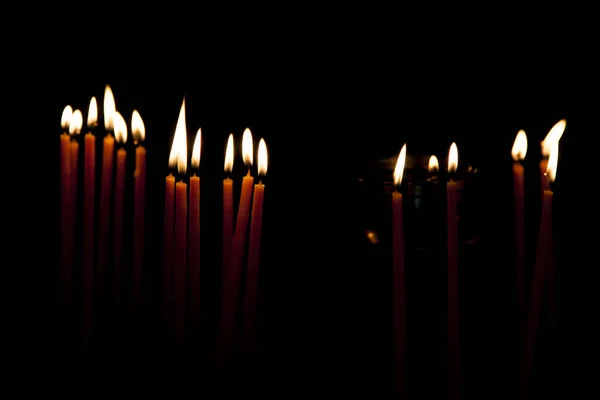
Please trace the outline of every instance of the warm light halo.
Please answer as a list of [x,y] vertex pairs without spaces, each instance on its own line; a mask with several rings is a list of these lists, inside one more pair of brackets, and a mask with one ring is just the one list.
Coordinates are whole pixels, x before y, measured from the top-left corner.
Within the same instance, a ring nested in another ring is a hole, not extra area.
[[242,151],[243,161],[246,167],[250,168],[253,164],[253,146],[252,135],[250,129],[246,128],[243,133],[242,142]]
[[232,133],[230,133],[227,143],[226,148],[225,156],[224,171],[227,173],[231,173],[233,168],[234,154],[234,138]]
[[145,126],[140,114],[137,110],[133,110],[131,124],[131,130],[134,142],[136,144],[143,142],[145,139]]
[[511,154],[514,161],[521,161],[525,159],[528,144],[527,139],[526,132],[522,129],[517,133],[512,149]]
[[176,167],[179,174],[184,175],[187,169],[187,136],[185,118],[186,120],[185,107],[185,99],[184,97],[181,107],[173,139],[173,142],[169,158],[169,167],[172,168]]
[[566,128],[566,119],[562,119],[556,123],[550,130],[541,144],[542,152],[542,157],[549,157],[551,151],[555,141],[557,144],[560,140]]
[[557,141],[552,144],[549,156],[547,166],[546,173],[551,183],[555,181],[557,168],[557,164],[559,149],[559,142]]
[[115,111],[112,116],[114,131],[115,138],[118,143],[122,144],[126,143],[127,137],[127,126],[125,120],[121,114],[117,111]]
[[78,109],[72,113],[69,125],[69,133],[71,136],[80,134],[83,123],[83,119],[82,112]]
[[394,184],[396,187],[400,186],[402,181],[404,168],[405,167],[406,151],[406,142],[401,149],[401,150],[397,159],[397,161],[393,175],[394,179]]
[[116,111],[114,96],[112,90],[109,85],[106,85],[105,89],[103,106],[104,120],[105,128],[107,132],[112,132],[114,129],[114,115]]
[[439,163],[438,159],[435,155],[431,155],[429,159],[428,168],[428,172],[430,173],[439,171]]
[[89,104],[87,118],[87,126],[90,130],[94,128],[97,124],[98,116],[98,112],[97,101],[95,97],[92,97]]
[[191,160],[191,164],[192,168],[198,169],[200,164],[201,148],[201,128],[199,128],[196,135],[193,146]]
[[68,105],[64,108],[64,109],[61,116],[61,127],[64,132],[68,132],[69,126],[73,112],[72,106]]
[[259,142],[258,149],[257,161],[258,167],[258,176],[263,177],[266,175],[268,166],[268,156],[266,144],[262,137]]
[[450,173],[454,173],[457,171],[458,163],[458,153],[457,146],[455,142],[453,142],[450,147],[449,151],[448,162],[448,172]]

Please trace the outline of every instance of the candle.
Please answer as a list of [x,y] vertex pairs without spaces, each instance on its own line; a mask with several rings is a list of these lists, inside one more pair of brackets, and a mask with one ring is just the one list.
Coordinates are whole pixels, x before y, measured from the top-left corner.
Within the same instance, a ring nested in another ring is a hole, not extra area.
[[185,325],[186,280],[187,254],[187,184],[183,181],[187,167],[187,137],[185,121],[185,100],[184,98],[179,114],[170,157],[170,165],[177,167],[177,171],[180,179],[175,185],[175,212],[174,217],[175,223],[173,235],[173,292],[172,296],[173,304],[173,332],[176,340],[179,341],[183,340]]
[[95,154],[95,137],[93,131],[97,124],[97,107],[95,97],[92,97],[90,102],[87,120],[88,133],[84,136],[84,219],[84,237],[82,285],[83,285],[83,308],[84,340],[86,345],[89,344],[93,319],[92,315],[93,297],[94,250],[95,189],[95,165],[96,161]]
[[142,144],[145,139],[145,126],[141,117],[138,111],[134,110],[132,114],[131,127],[132,134],[135,146],[134,195],[134,210],[133,252],[132,275],[133,300],[135,309],[138,310],[141,305],[142,297],[143,267],[144,242],[145,234],[144,228],[145,210],[146,172],[146,150]]
[[[188,284],[190,305],[190,314],[193,328],[198,328],[199,322],[200,298],[200,179],[195,172],[190,179],[189,205],[188,242]],[[196,172],[199,168],[201,151],[201,129],[199,129],[195,138],[192,151],[191,162],[192,167]]]
[[253,158],[253,148],[251,132],[247,127],[243,133],[242,142],[242,151],[244,163],[248,169],[248,173],[243,179],[241,193],[230,258],[227,280],[223,285],[223,296],[221,320],[219,328],[217,348],[217,354],[219,366],[223,366],[226,361],[232,349],[233,351],[236,308],[239,294],[240,284],[246,241],[246,237],[254,179],[250,174]]
[[262,214],[264,194],[264,186],[262,180],[266,174],[268,165],[268,155],[265,141],[262,139],[259,141],[257,162],[259,182],[254,185],[254,192],[250,225],[250,232],[246,280],[246,288],[245,293],[242,332],[242,349],[244,353],[250,354],[254,351],[257,291],[262,227]]
[[554,283],[548,281],[548,275],[552,266],[553,257],[552,250],[552,207],[553,193],[549,184],[555,180],[558,155],[558,141],[555,141],[550,151],[547,168],[548,189],[544,190],[543,195],[543,199],[542,210],[536,255],[536,260],[534,268],[531,295],[529,306],[529,311],[524,339],[521,378],[522,389],[527,389],[533,365],[536,336],[537,331],[542,300],[542,296],[545,282],[549,287]]
[[60,136],[60,164],[61,186],[61,283],[62,287],[61,296],[63,303],[68,303],[70,295],[70,285],[72,269],[72,250],[71,241],[69,237],[70,233],[70,225],[72,208],[70,203],[72,178],[71,175],[71,160],[69,126],[73,111],[71,106],[66,106],[62,113],[61,122],[62,132]]
[[394,172],[394,183],[395,189],[392,195],[392,239],[393,243],[392,256],[393,267],[392,271],[393,305],[394,354],[395,380],[397,390],[399,394],[404,394],[406,386],[406,312],[405,303],[406,299],[405,274],[404,235],[403,222],[403,198],[400,190],[404,169],[406,157],[406,145],[405,143],[399,154]]
[[456,144],[452,143],[450,147],[448,159],[448,169],[449,179],[447,183],[447,237],[448,293],[448,374],[449,392],[452,398],[459,398],[460,379],[459,360],[460,356],[459,347],[459,305],[458,266],[457,198],[457,185],[452,176],[456,173],[458,164],[458,153]]
[[226,148],[224,170],[227,175],[223,182],[223,217],[222,240],[222,279],[223,283],[227,282],[227,278],[226,275],[229,268],[229,262],[233,237],[233,230],[234,226],[233,219],[233,182],[229,175],[232,171],[234,158],[233,155],[233,134],[230,134],[228,140]]
[[115,190],[114,217],[114,249],[113,253],[114,257],[114,287],[115,303],[120,305],[121,293],[121,284],[123,253],[122,255],[123,243],[123,228],[124,224],[123,220],[124,208],[125,177],[126,159],[126,151],[124,147],[127,140],[127,127],[125,121],[120,113],[115,111],[113,118],[114,128],[114,133],[118,146],[116,164]]
[[542,158],[539,165],[540,171],[540,184],[542,196],[544,191],[549,189],[549,185],[548,180],[545,175],[547,170],[548,160],[551,151],[554,144],[559,142],[566,127],[566,119],[562,119],[556,123],[550,130],[543,141],[541,143],[541,148]]
[[99,224],[98,247],[97,251],[98,261],[96,266],[97,278],[96,284],[99,297],[104,297],[104,288],[106,276],[106,262],[108,255],[108,244],[110,225],[109,219],[110,215],[113,172],[114,147],[115,139],[113,135],[115,107],[114,98],[110,86],[106,85],[104,97],[104,122],[106,134],[103,140],[103,156],[101,176],[100,201],[99,210]]
[[517,135],[514,142],[511,154],[514,161],[513,167],[514,193],[514,218],[516,251],[516,286],[518,318],[520,322],[524,315],[525,299],[524,283],[525,279],[525,233],[524,210],[524,168],[521,161],[525,158],[527,150],[527,138],[524,130],[520,130]]
[[[81,131],[83,123],[83,117],[80,110],[74,110],[69,126],[69,133],[71,137],[70,149],[71,167],[71,174],[72,178],[71,185],[71,200],[72,204],[71,206],[72,210],[71,219],[71,232],[75,232],[76,221],[77,201],[78,171],[79,149],[79,143],[77,139]],[[73,237],[73,244],[74,242],[74,235]]]

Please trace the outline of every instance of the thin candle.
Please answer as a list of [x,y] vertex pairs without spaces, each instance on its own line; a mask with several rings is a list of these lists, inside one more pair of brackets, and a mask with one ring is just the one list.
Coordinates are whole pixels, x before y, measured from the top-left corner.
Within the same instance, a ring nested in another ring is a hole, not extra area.
[[71,187],[72,183],[71,170],[71,158],[70,145],[69,126],[73,112],[72,107],[68,105],[64,108],[61,119],[61,126],[62,132],[60,136],[60,164],[61,186],[61,204],[60,208],[61,216],[61,277],[62,291],[61,295],[63,303],[68,303],[70,298],[72,266],[73,266],[72,255],[73,250],[71,243],[70,235],[72,206],[71,205]]
[[525,302],[525,291],[524,287],[525,277],[525,232],[524,209],[524,168],[521,161],[524,160],[527,150],[527,138],[524,130],[520,130],[517,134],[513,146],[511,154],[514,161],[513,166],[514,196],[514,215],[515,237],[516,250],[515,254],[516,272],[516,282],[517,306],[519,322],[521,322],[524,316]]
[[116,304],[120,304],[122,285],[121,279],[122,275],[123,253],[124,204],[125,188],[126,151],[124,147],[127,141],[127,126],[125,121],[121,114],[115,111],[114,116],[114,133],[118,148],[117,152],[115,184],[114,217],[114,262],[113,289]]
[[257,162],[258,166],[258,174],[259,182],[254,185],[254,195],[252,203],[252,209],[250,225],[250,234],[247,267],[243,318],[242,329],[242,351],[246,354],[252,354],[254,350],[256,318],[256,308],[261,244],[263,207],[265,186],[262,181],[266,174],[268,165],[268,157],[266,144],[263,138],[259,141]]
[[400,190],[402,181],[406,158],[406,145],[405,143],[399,154],[394,172],[394,185],[395,189],[392,195],[392,239],[393,243],[392,254],[392,278],[393,300],[394,359],[395,377],[396,388],[399,394],[405,394],[406,384],[406,304],[405,264],[404,241],[403,216],[403,197]]
[[223,217],[222,240],[222,281],[227,283],[227,274],[229,267],[229,262],[231,251],[233,236],[234,223],[233,220],[233,181],[230,177],[233,168],[234,154],[234,143],[233,134],[230,134],[228,139],[226,148],[224,169],[226,176],[223,182]]
[[189,313],[194,329],[198,328],[199,323],[200,301],[200,177],[196,175],[200,165],[201,147],[201,129],[198,129],[193,146],[191,160],[191,166],[194,172],[190,179],[189,201],[188,244],[188,269]]
[[[71,232],[75,232],[77,208],[77,201],[78,173],[79,151],[79,145],[78,138],[81,132],[83,121],[82,111],[74,109],[69,126],[69,133],[71,137],[70,149],[71,167],[71,174],[72,178],[71,185],[71,207],[72,211],[71,216]],[[74,244],[74,235],[72,239]]]
[[145,138],[145,126],[141,117],[138,111],[134,110],[132,114],[131,125],[132,134],[135,147],[134,194],[134,218],[133,245],[132,280],[134,307],[139,310],[142,299],[144,241],[145,237],[145,203],[146,181],[146,150],[143,145]]

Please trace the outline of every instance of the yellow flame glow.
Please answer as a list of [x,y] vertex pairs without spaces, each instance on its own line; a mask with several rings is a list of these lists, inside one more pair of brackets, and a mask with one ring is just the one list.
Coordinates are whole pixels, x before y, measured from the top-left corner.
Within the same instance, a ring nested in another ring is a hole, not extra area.
[[230,173],[232,172],[234,157],[234,140],[232,132],[229,136],[226,147],[225,160],[224,168],[225,172],[226,173]]
[[187,139],[185,105],[185,99],[184,97],[181,107],[176,127],[169,159],[169,167],[173,168],[177,167],[178,174],[184,175],[187,169]]
[[549,178],[550,182],[554,182],[556,176],[557,164],[559,150],[559,146],[558,141],[554,141],[552,145],[549,156],[547,166],[546,172]]
[[140,143],[144,141],[145,137],[145,126],[140,114],[137,110],[134,110],[132,114],[131,126],[131,130],[134,142],[135,144]]
[[127,126],[125,121],[122,115],[117,111],[115,111],[112,117],[114,125],[114,132],[115,138],[117,142],[122,144],[126,142],[127,138]]
[[64,109],[61,118],[61,127],[64,132],[67,132],[69,128],[69,124],[73,113],[73,108],[69,105],[67,105]]
[[406,154],[406,143],[405,143],[402,148],[399,154],[393,175],[394,181],[394,185],[396,186],[400,186],[402,181],[404,168],[405,164]]
[[457,171],[458,161],[458,154],[457,145],[453,142],[450,147],[449,151],[448,162],[448,173],[452,173]]
[[196,135],[193,146],[191,160],[191,166],[196,169],[199,168],[200,163],[201,149],[201,128],[199,128]]
[[521,161],[525,158],[527,150],[528,143],[527,138],[525,131],[521,129],[517,134],[512,149],[511,154],[514,161]]
[[98,111],[97,102],[95,97],[92,97],[88,108],[87,122],[87,126],[89,130],[95,127],[97,123],[98,117]]
[[70,121],[69,126],[69,133],[71,136],[80,134],[83,123],[83,117],[81,112],[78,108],[77,110],[73,111]]
[[105,90],[103,107],[105,128],[108,133],[114,130],[114,115],[116,111],[115,101],[114,98],[113,93],[109,85],[106,85]]
[[253,165],[253,146],[252,135],[250,129],[246,128],[243,133],[242,142],[242,152],[244,164],[249,168]]
[[257,163],[258,165],[258,176],[263,177],[266,175],[268,166],[268,156],[267,149],[265,141],[261,138],[259,142],[258,149]]
[[439,163],[437,158],[435,155],[431,155],[429,159],[428,168],[428,172],[432,173],[433,172],[438,172],[439,170]]
[[551,151],[553,146],[554,146],[554,142],[558,143],[562,136],[566,128],[566,119],[562,119],[556,123],[550,130],[541,144],[542,152],[543,157],[549,157]]

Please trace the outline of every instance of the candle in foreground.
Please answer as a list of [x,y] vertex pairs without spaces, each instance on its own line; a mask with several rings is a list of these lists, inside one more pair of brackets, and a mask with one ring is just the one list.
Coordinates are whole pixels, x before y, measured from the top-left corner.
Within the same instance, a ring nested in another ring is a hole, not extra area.
[[524,287],[525,277],[525,232],[524,209],[524,168],[521,161],[524,160],[527,150],[527,138],[524,130],[520,130],[515,139],[511,153],[513,159],[514,203],[514,215],[515,237],[516,250],[515,254],[516,272],[516,284],[517,306],[519,322],[521,322],[524,316],[525,298],[525,291]]
[[190,177],[189,187],[189,196],[188,249],[188,267],[189,313],[194,329],[198,328],[199,323],[200,303],[200,178],[195,174],[199,170],[201,151],[201,129],[199,129],[195,138],[192,151],[191,162],[191,166],[194,171],[193,176]]
[[406,386],[406,307],[405,303],[406,299],[404,238],[403,221],[403,199],[401,191],[400,192],[406,157],[406,145],[405,143],[399,154],[393,176],[395,189],[392,195],[392,239],[393,243],[392,254],[393,304],[394,356],[395,378],[396,387],[399,394],[405,394]]
[[456,144],[454,142],[450,145],[448,160],[448,170],[449,178],[447,184],[447,239],[448,297],[448,377],[449,393],[451,398],[459,398],[460,388],[460,364],[459,335],[459,295],[458,246],[457,213],[457,189],[456,182],[453,177],[457,170],[458,162],[458,153]]
[[125,186],[126,152],[124,147],[127,140],[127,126],[121,114],[115,111],[113,119],[114,127],[114,133],[118,148],[117,153],[115,183],[114,214],[114,251],[113,249],[114,261],[113,290],[115,297],[115,303],[120,305],[122,285],[121,279],[122,275],[123,251],[124,206]]
[[262,138],[259,142],[257,162],[258,166],[258,174],[259,182],[254,185],[254,195],[252,203],[252,210],[250,224],[250,234],[247,267],[242,332],[242,350],[245,354],[249,354],[253,353],[255,340],[256,312],[257,295],[262,227],[262,215],[265,187],[262,181],[266,174],[268,166],[268,155],[265,141]]
[[104,97],[104,123],[106,134],[103,140],[103,146],[100,195],[99,215],[98,246],[97,253],[98,261],[96,267],[96,271],[97,275],[96,280],[97,294],[103,301],[105,286],[108,253],[109,245],[108,247],[110,224],[111,195],[112,188],[114,153],[115,139],[113,134],[114,128],[114,121],[115,107],[114,98],[110,86],[106,85]]
[[145,202],[146,180],[146,150],[143,145],[145,138],[145,126],[141,117],[138,111],[134,110],[132,114],[131,129],[135,147],[134,194],[134,207],[133,211],[134,215],[133,248],[132,276],[133,302],[136,311],[139,311],[142,301],[143,266],[143,262],[145,231]]
[[[73,235],[75,231],[77,208],[77,201],[78,173],[79,151],[79,144],[78,140],[83,124],[83,117],[80,110],[74,110],[69,126],[69,133],[71,137],[70,149],[71,167],[71,174],[72,178],[71,185],[71,207],[72,211],[71,216],[71,225],[70,229]],[[74,235],[72,239],[74,244]]]
[[224,284],[227,280],[226,274],[229,268],[229,262],[231,251],[233,236],[233,230],[234,226],[233,217],[233,181],[230,177],[233,168],[234,150],[233,134],[230,134],[228,140],[226,148],[224,169],[226,176],[223,182],[223,217],[222,240],[222,280]]
[[542,196],[544,191],[549,189],[549,181],[546,175],[549,156],[553,146],[559,142],[566,128],[566,119],[560,119],[550,130],[543,141],[541,143],[541,148],[542,158],[539,165],[540,179],[540,184]]
[[247,127],[243,133],[242,142],[242,151],[244,163],[248,169],[248,173],[243,179],[240,199],[233,240],[227,277],[227,281],[223,283],[223,296],[221,317],[217,341],[217,362],[221,368],[227,363],[230,353],[233,349],[234,343],[235,316],[239,293],[246,239],[247,230],[254,179],[250,174],[250,170],[253,160],[253,148],[251,132]]
[[69,302],[71,284],[70,286],[72,270],[72,253],[73,249],[70,245],[70,225],[72,208],[70,203],[72,178],[71,175],[71,160],[70,145],[69,126],[73,111],[71,106],[66,106],[62,113],[61,122],[61,126],[62,132],[60,136],[60,163],[61,185],[61,277],[62,291],[61,296],[64,303]]
[[535,346],[537,330],[539,322],[539,316],[541,308],[543,291],[545,283],[551,286],[554,282],[548,282],[547,276],[551,269],[553,260],[552,243],[553,239],[552,224],[552,207],[553,193],[549,184],[555,181],[558,155],[558,141],[556,141],[551,148],[547,166],[547,172],[546,176],[548,180],[547,188],[543,193],[543,198],[542,211],[535,264],[533,274],[532,288],[523,347],[521,378],[522,389],[527,389],[533,366],[534,360]]

